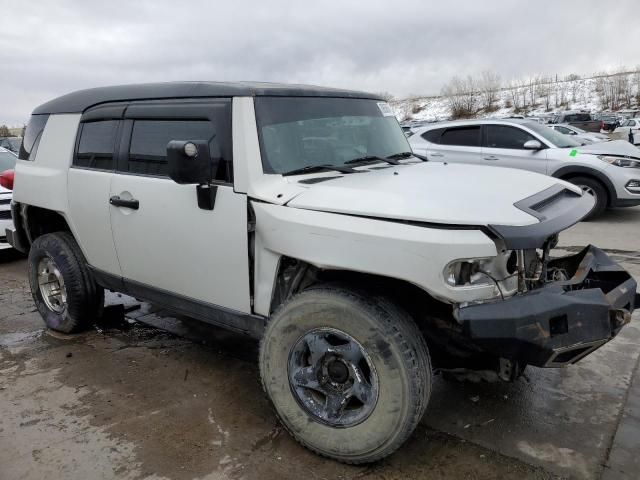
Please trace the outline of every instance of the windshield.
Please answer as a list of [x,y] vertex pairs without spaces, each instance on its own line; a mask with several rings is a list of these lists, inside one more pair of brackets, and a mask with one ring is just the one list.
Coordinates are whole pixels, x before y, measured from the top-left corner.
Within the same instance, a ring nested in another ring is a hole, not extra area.
[[318,97],[256,97],[255,104],[264,173],[284,173],[312,166],[343,166],[352,160],[364,157],[385,157],[412,151],[388,103],[376,100]]
[[524,122],[523,124],[557,148],[568,148],[581,146],[581,143],[577,142],[568,136],[557,131],[545,125],[542,125],[536,122]]
[[9,152],[5,151],[0,151],[0,172],[14,168],[16,163],[17,157],[13,154]]
[[572,126],[571,125],[570,129],[577,133],[582,134],[587,133],[586,131],[578,127]]

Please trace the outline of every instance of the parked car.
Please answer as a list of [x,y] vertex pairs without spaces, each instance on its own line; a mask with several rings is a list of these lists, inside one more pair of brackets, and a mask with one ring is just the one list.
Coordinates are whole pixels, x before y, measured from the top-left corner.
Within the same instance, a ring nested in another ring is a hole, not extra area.
[[588,218],[595,218],[608,207],[620,207],[640,205],[640,150],[624,141],[603,142],[582,146],[570,137],[555,131],[547,126],[524,120],[513,119],[509,120],[470,120],[445,123],[418,129],[409,140],[414,151],[431,159],[451,163],[479,164],[524,169],[563,179],[573,183],[595,196],[596,202]]
[[617,115],[601,115],[599,119],[601,122],[601,131],[612,132],[620,125],[620,121]]
[[16,163],[17,157],[13,152],[7,149],[0,147],[0,250],[11,248],[7,241],[5,233],[6,229],[12,227],[11,212],[10,204],[12,199],[13,171]]
[[0,147],[7,149],[17,154],[19,150],[22,139],[21,137],[0,137]]
[[592,132],[588,132],[572,125],[568,124],[552,124],[547,126],[563,134],[571,136],[580,143],[585,144],[597,143],[611,140],[608,136],[604,134]]
[[630,140],[630,132],[633,137],[633,141],[631,142],[635,145],[640,145],[640,118],[636,118],[634,119],[630,119],[626,121],[620,126],[614,130],[613,134],[618,138],[623,139]]
[[590,132],[601,132],[603,125],[602,121],[593,119],[590,113],[586,112],[566,111],[558,113],[553,119],[552,123],[557,124],[569,124]]
[[36,108],[29,122],[16,171],[13,210],[14,227],[7,231],[12,245],[28,254],[29,277],[35,305],[49,328],[69,333],[88,327],[101,312],[104,288],[123,292],[197,319],[262,339],[259,356],[261,382],[285,428],[306,448],[346,463],[374,462],[390,454],[408,438],[428,406],[433,370],[476,369],[508,382],[520,376],[526,365],[557,367],[574,363],[613,338],[629,320],[637,300],[635,279],[594,246],[572,256],[552,260],[548,254],[559,232],[576,223],[593,208],[594,199],[570,183],[536,173],[425,161],[411,150],[388,103],[374,94],[325,88],[273,84],[186,82],[97,88],[68,94]]

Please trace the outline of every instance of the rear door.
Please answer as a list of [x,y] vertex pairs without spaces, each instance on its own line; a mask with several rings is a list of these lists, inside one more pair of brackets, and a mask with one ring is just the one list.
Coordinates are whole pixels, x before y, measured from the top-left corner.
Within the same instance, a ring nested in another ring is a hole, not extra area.
[[481,129],[480,125],[471,125],[469,126],[462,126],[448,127],[432,131],[425,132],[429,145],[427,155],[430,160],[451,162],[458,163],[469,163],[476,164],[481,163]]
[[110,185],[115,167],[115,153],[122,125],[121,117],[124,111],[125,106],[111,106],[90,110],[81,117],[72,164],[68,172],[67,181],[69,217],[76,237],[90,265],[96,269],[117,276],[121,273],[111,230],[109,205]]
[[524,143],[530,140],[540,141],[527,131],[515,126],[500,124],[485,124],[483,130],[483,136],[482,157],[484,164],[489,165],[522,169],[547,174],[547,155],[545,149],[539,150],[529,150],[524,148]]
[[[173,303],[188,302],[192,305],[219,306],[243,313],[250,313],[247,217],[247,195],[234,193],[232,179],[231,99],[217,99],[209,101],[185,102],[142,102],[130,105],[126,111],[118,164],[111,185],[111,199],[129,200],[131,206],[110,206],[111,225],[124,280],[128,291],[152,298],[162,295]],[[166,146],[172,140],[209,140],[213,154],[215,144],[222,159],[215,184],[217,190],[214,210],[205,210],[198,207],[196,185],[178,185],[167,176]]]

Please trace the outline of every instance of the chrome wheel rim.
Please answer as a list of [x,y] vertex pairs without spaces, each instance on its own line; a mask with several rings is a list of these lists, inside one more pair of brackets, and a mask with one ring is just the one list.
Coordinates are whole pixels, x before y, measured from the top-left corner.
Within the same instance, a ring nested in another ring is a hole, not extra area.
[[339,330],[330,328],[313,329],[304,334],[295,344],[290,352],[288,366],[288,374],[291,391],[299,404],[311,417],[320,422],[338,428],[354,426],[366,420],[375,408],[378,398],[378,378],[373,363],[360,343],[348,334]]
[[60,271],[53,260],[48,257],[44,257],[38,264],[37,272],[39,289],[44,302],[49,309],[56,313],[61,313],[65,310],[67,303],[67,298],[64,280]]
[[579,185],[583,192],[587,193],[595,197],[597,197],[595,190],[593,188],[586,185]]

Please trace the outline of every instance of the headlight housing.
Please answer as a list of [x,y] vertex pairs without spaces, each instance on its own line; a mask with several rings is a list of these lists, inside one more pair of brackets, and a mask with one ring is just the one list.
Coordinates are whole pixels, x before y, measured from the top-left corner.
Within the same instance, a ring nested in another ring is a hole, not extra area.
[[613,156],[604,155],[600,155],[596,157],[605,162],[619,167],[628,168],[640,168],[640,160],[630,158]]
[[516,292],[518,284],[515,252],[508,251],[495,257],[460,259],[450,262],[445,268],[443,274],[445,282],[449,287],[459,289],[486,289],[493,286],[493,296],[506,296]]

